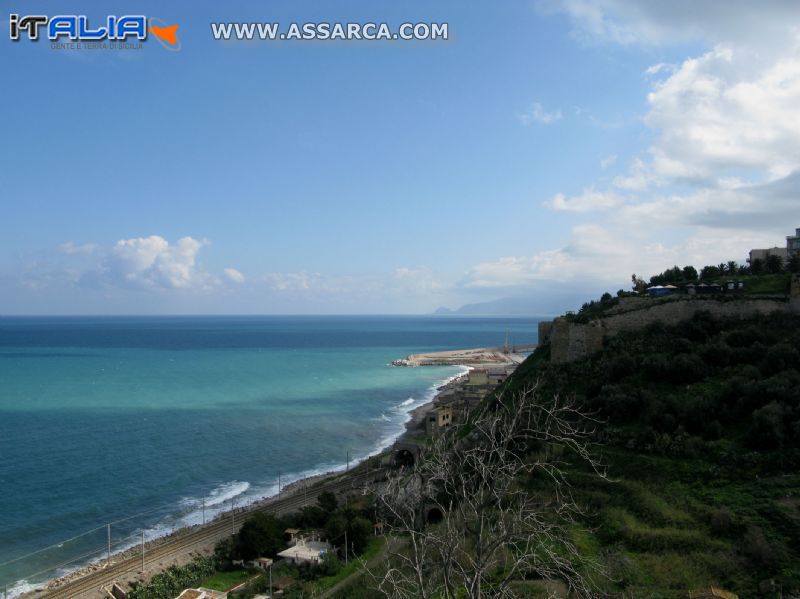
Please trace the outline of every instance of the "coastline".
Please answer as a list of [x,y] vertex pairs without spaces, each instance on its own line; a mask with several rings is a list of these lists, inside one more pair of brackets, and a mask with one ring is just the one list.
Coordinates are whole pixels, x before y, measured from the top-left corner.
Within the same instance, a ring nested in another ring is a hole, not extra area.
[[[179,543],[188,536],[199,531],[207,530],[222,521],[238,515],[266,509],[273,503],[296,497],[310,489],[332,481],[343,482],[352,481],[373,463],[380,463],[390,455],[395,445],[418,435],[425,430],[425,420],[440,393],[465,376],[477,364],[448,364],[448,366],[460,366],[464,371],[441,380],[432,386],[418,405],[405,412],[406,418],[402,430],[379,441],[375,449],[368,454],[354,459],[348,471],[346,464],[341,464],[326,471],[309,474],[300,473],[298,478],[286,484],[280,492],[260,498],[245,506],[221,512],[204,524],[196,524],[182,527],[144,542],[145,555],[156,549],[172,543]],[[102,573],[106,568],[127,560],[136,560],[141,556],[142,544],[137,544],[121,550],[112,551],[110,564],[101,558],[48,581],[17,590],[9,589],[8,597],[25,599],[46,596],[96,573]],[[144,574],[138,567],[114,578],[117,583],[127,585],[136,582],[146,582],[159,573],[174,565],[186,565],[198,556],[211,555],[218,538],[205,543],[188,545],[185,549],[146,567]],[[105,593],[98,588],[93,593],[79,595],[89,597],[106,597]],[[307,503],[313,503],[317,495],[313,492]]]

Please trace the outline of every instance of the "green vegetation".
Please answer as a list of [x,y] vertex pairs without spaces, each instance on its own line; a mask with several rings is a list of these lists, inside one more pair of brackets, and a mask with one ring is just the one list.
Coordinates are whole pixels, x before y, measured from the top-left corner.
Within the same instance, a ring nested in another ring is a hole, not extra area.
[[335,585],[355,574],[362,566],[362,561],[368,563],[376,557],[385,543],[385,537],[373,537],[368,543],[363,553],[360,555],[358,560],[350,560],[347,566],[340,565],[339,571],[333,575],[325,576],[309,584],[305,590],[307,595],[321,592],[331,588]]
[[[776,295],[789,293],[791,277],[791,273],[779,273],[772,274],[737,276],[735,280],[744,282],[746,293],[751,294]],[[723,284],[732,277],[726,276],[720,276],[710,280],[713,282]]]
[[[713,584],[747,597],[778,597],[759,586],[766,579],[786,593],[800,588],[800,317],[780,314],[744,320],[719,320],[706,313],[675,326],[656,325],[609,339],[602,353],[568,364],[550,364],[547,347],[540,348],[515,372],[507,391],[537,381],[545,394],[566,394],[577,398],[600,419],[596,438],[602,445],[602,459],[609,469],[610,483],[577,463],[567,469],[577,499],[585,508],[584,527],[592,532],[577,544],[603,565],[609,577],[595,581],[604,591],[633,593],[636,597],[684,597],[687,589]],[[525,481],[533,493],[543,491],[545,481]]]
[[[361,563],[355,558],[370,559],[381,546],[383,540],[373,538],[371,514],[374,510],[372,503],[363,497],[348,499],[345,505],[340,505],[334,493],[324,492],[319,495],[316,505],[303,506],[298,512],[278,517],[264,513],[255,514],[246,520],[238,534],[217,544],[215,548],[215,561],[219,571],[212,579],[219,581],[212,588],[224,590],[247,579],[246,572],[233,565],[234,560],[248,560],[259,556],[275,558],[278,552],[285,548],[284,529],[294,528],[316,533],[322,538],[327,540],[339,550],[325,555],[319,564],[296,565],[288,562],[278,561],[273,567],[273,581],[283,579],[292,582],[284,593],[285,597],[301,596],[321,592],[353,574]],[[267,590],[268,578],[261,576],[236,595],[246,597]],[[344,567],[344,543],[346,537],[349,565]]]
[[283,528],[274,515],[265,513],[258,513],[247,519],[234,540],[232,556],[239,559],[250,560],[262,556],[274,557],[284,547]]
[[226,591],[245,582],[258,574],[255,570],[249,570],[240,569],[236,570],[221,571],[206,579],[201,582],[200,586],[214,590],[222,591]]
[[214,559],[205,557],[198,557],[189,564],[182,567],[172,566],[162,573],[155,575],[148,584],[141,584],[133,583],[132,588],[128,595],[128,599],[171,599],[178,596],[185,588],[197,586],[203,580],[214,574],[217,565]]
[[702,283],[723,285],[732,280],[744,284],[744,288],[718,295],[707,295],[706,298],[724,299],[744,295],[786,295],[790,292],[791,274],[800,272],[800,254],[794,256],[785,264],[775,256],[770,256],[769,267],[757,259],[752,266],[742,266],[733,261],[714,266],[703,267],[699,272],[692,266],[679,267],[675,266],[651,277],[648,282],[635,274],[631,276],[633,291],[618,290],[615,297],[606,291],[599,300],[592,300],[583,304],[577,313],[568,313],[564,316],[571,322],[586,323],[593,319],[600,318],[610,309],[618,305],[621,297],[647,297],[647,287],[671,285],[678,287],[677,293],[685,293],[684,285]]

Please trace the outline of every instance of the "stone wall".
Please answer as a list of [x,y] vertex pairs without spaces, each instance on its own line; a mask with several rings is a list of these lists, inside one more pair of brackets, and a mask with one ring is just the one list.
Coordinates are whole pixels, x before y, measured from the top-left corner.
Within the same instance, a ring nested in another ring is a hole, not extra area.
[[[654,302],[644,299],[640,302],[626,302],[626,312],[618,305],[605,316],[585,324],[571,322],[564,317],[556,318],[550,325],[551,360],[557,363],[570,362],[591,354],[602,349],[604,340],[621,332],[641,329],[655,322],[674,324],[692,318],[696,312],[708,311],[719,317],[748,318],[756,315],[777,312],[800,312],[800,277],[794,276],[792,283],[791,298],[782,297],[770,298],[738,298],[733,300],[702,299],[694,297],[677,296],[669,301]],[[540,322],[540,335],[542,330]]]
[[540,321],[538,324],[538,334],[537,341],[538,345],[543,345],[550,342],[553,326],[553,321]]
[[569,362],[603,349],[604,329],[600,320],[593,321],[586,324],[571,323],[562,317],[556,319],[553,323],[551,338],[551,359],[555,362]]

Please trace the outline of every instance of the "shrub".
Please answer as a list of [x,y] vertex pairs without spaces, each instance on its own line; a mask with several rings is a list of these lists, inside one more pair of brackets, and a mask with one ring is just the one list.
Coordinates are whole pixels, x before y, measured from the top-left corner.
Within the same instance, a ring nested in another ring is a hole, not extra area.
[[246,520],[237,536],[236,547],[236,553],[243,559],[251,559],[261,556],[273,557],[283,547],[283,533],[274,515],[265,513],[257,513]]
[[712,512],[710,519],[711,530],[718,536],[725,536],[730,534],[733,525],[734,517],[733,513],[727,507],[721,507]]
[[774,401],[761,408],[753,412],[752,425],[748,435],[749,441],[752,446],[756,448],[771,449],[782,447],[785,440],[785,425],[786,409],[780,404]]
[[757,526],[749,526],[745,534],[742,543],[743,552],[754,564],[761,571],[765,573],[775,570],[776,558],[778,557],[776,549],[766,538],[761,528]]

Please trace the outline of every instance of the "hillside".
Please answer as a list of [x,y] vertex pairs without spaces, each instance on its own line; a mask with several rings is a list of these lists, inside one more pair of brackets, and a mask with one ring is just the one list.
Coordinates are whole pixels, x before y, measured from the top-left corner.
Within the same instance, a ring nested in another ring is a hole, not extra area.
[[552,364],[548,344],[541,347],[516,371],[505,392],[538,382],[543,393],[573,395],[602,421],[597,434],[598,452],[609,469],[609,482],[578,466],[570,467],[574,493],[585,509],[579,546],[603,564],[610,578],[597,582],[606,592],[625,592],[635,597],[685,597],[686,590],[714,584],[745,597],[778,597],[800,592],[800,324],[798,315],[778,314],[747,319],[719,319],[708,313],[698,313],[690,320],[671,326],[653,324],[642,330],[622,333],[608,340],[600,352],[570,363]]

